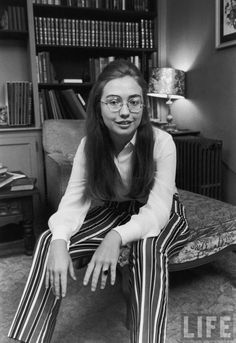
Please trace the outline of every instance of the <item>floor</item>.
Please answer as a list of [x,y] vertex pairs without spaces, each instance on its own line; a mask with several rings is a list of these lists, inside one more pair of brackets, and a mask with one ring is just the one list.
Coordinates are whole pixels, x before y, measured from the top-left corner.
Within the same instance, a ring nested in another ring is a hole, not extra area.
[[[231,252],[221,256],[213,263],[187,271],[170,273],[170,284],[167,331],[167,343],[236,343],[236,254]],[[77,274],[78,281],[69,280],[68,295],[63,302],[54,334],[52,343],[129,343],[129,332],[125,326],[125,305],[119,282],[115,286],[107,288],[103,291],[98,291],[93,294],[89,289],[82,286],[82,279],[84,270],[79,270]],[[31,258],[23,255],[0,259],[0,343],[8,343],[12,341],[7,338],[7,333],[25,283],[31,262]]]

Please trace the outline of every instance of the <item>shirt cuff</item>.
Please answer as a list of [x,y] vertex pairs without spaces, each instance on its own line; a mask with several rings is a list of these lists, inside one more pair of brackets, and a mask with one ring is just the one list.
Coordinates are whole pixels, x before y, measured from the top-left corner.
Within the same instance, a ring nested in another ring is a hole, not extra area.
[[115,227],[117,228],[112,229],[116,231],[120,234],[122,242],[122,246],[123,246],[131,242],[141,239],[141,234],[142,230],[140,225],[137,223],[133,223],[129,222],[125,224]]
[[52,231],[52,240],[51,238],[52,242],[54,240],[61,239],[66,241],[67,243],[70,242],[70,235],[69,235],[65,232],[62,231],[64,230],[59,230],[61,229],[54,231],[50,230]]

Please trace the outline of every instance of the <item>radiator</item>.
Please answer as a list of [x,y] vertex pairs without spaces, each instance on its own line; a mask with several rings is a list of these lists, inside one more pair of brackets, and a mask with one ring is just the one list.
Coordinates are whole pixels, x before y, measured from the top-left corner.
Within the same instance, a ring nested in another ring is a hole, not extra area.
[[214,198],[219,199],[221,198],[221,169],[222,141],[193,136],[186,136],[182,137],[174,137],[177,150],[177,159],[176,182],[177,187],[183,189],[191,191]]

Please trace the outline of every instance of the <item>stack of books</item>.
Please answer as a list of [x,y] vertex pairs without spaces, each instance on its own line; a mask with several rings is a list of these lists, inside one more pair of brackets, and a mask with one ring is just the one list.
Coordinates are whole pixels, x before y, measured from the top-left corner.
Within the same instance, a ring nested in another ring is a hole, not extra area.
[[56,90],[52,89],[48,90],[47,89],[43,89],[39,92],[40,112],[42,123],[46,119],[86,119],[85,102],[81,95],[77,93],[72,89]]
[[13,31],[26,32],[27,30],[27,25],[25,9],[23,6],[18,6],[6,5],[2,4],[2,0],[1,2],[0,9],[0,30],[6,30]]
[[8,126],[30,126],[32,123],[32,83],[27,81],[7,81],[5,84],[5,101],[7,108],[7,122]]
[[0,191],[2,190],[1,189],[13,191],[30,190],[34,189],[36,181],[36,179],[34,178],[29,177],[25,174],[20,171],[13,172],[9,171],[7,167],[1,164],[0,165]]

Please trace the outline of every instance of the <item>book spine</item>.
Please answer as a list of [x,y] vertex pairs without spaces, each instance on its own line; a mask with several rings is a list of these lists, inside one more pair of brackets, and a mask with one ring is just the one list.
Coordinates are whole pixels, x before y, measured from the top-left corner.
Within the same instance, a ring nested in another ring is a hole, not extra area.
[[47,43],[49,45],[53,44],[52,43],[52,37],[51,22],[50,17],[46,17],[48,18],[45,18],[46,27]]
[[53,95],[53,91],[51,90],[48,91],[50,104],[51,106],[53,119],[59,119],[57,112],[57,110],[54,99]]
[[31,82],[27,82],[28,86],[28,90],[27,105],[27,125],[31,125],[33,123],[32,112],[32,84]]
[[8,6],[7,8],[8,16],[8,26],[9,30],[14,30],[13,19],[13,8],[12,6]]
[[153,20],[149,20],[149,34],[150,48],[154,48],[154,24]]
[[61,18],[58,19],[59,25],[59,40],[60,44],[59,42],[60,45],[64,45],[64,36],[63,23],[63,19]]
[[38,21],[39,35],[39,44],[44,44],[44,39],[43,24],[43,19],[42,17],[38,17]]
[[77,19],[75,19],[75,46],[80,46],[80,40],[79,25],[79,20]]
[[88,21],[86,20],[81,21],[83,22],[83,33],[84,31],[83,37],[84,35],[84,40],[83,44],[84,46],[88,46],[88,32],[87,23]]
[[141,19],[140,24],[140,36],[141,48],[145,48],[145,34],[144,23],[144,19]]
[[27,125],[27,111],[28,103],[27,105],[28,95],[27,90],[28,84],[27,86],[28,82],[24,82],[23,87],[23,97],[22,95],[23,100],[23,104],[22,107],[23,105],[22,117],[22,121],[24,125]]
[[47,45],[48,43],[48,35],[47,22],[47,18],[45,17],[42,18],[43,32],[43,44]]
[[19,84],[17,82],[13,82],[14,94],[14,109],[13,122],[13,126],[19,125],[19,95]]
[[16,30],[18,31],[22,31],[22,26],[21,17],[21,13],[20,6],[15,6],[14,9],[15,7],[16,19]]
[[95,46],[98,47],[99,47],[99,21],[97,20],[95,20]]
[[136,41],[135,47],[138,48],[140,47],[140,40],[139,27],[139,23],[135,23],[135,27],[136,37],[135,43]]
[[22,31],[27,31],[27,24],[26,17],[25,8],[21,6],[20,8],[21,18]]
[[107,47],[108,46],[107,39],[107,25],[106,21],[103,21],[102,23],[103,39],[103,47]]
[[38,68],[39,78],[39,82],[41,83],[45,82],[43,80],[43,75],[42,60],[42,54],[43,53],[39,52],[37,57],[39,58],[37,58],[38,64]]
[[15,6],[11,6],[13,15],[13,29],[14,31],[18,31],[19,30],[18,26],[17,11],[17,7]]
[[67,19],[67,29],[68,41],[68,45],[71,46],[72,44],[72,19]]
[[24,83],[22,82],[21,81],[18,85],[18,92],[19,90],[18,99],[18,119],[17,124],[21,126],[22,125],[24,125],[23,108],[23,97],[24,87]]
[[80,46],[84,46],[84,38],[85,34],[84,33],[84,29],[83,20],[80,19],[79,21],[79,25],[80,41]]
[[72,46],[76,46],[76,21],[77,20],[73,19],[71,21],[71,29],[72,33],[71,37],[72,41]]
[[39,94],[39,109],[40,117],[41,125],[44,121],[44,117],[43,102],[42,91],[40,91]]
[[99,33],[99,47],[104,47],[103,42],[103,23],[102,21],[98,21],[98,25],[99,29],[98,27]]
[[41,56],[42,68],[42,77],[43,83],[48,83],[49,80],[48,79],[47,67],[46,54],[47,53],[43,52],[39,55]]
[[35,34],[35,40],[36,44],[40,44],[39,37],[39,28],[38,21],[38,17],[34,17]]
[[5,103],[7,107],[7,123],[10,127],[10,114],[12,110],[11,105],[11,84],[8,82],[6,82],[5,87]]

